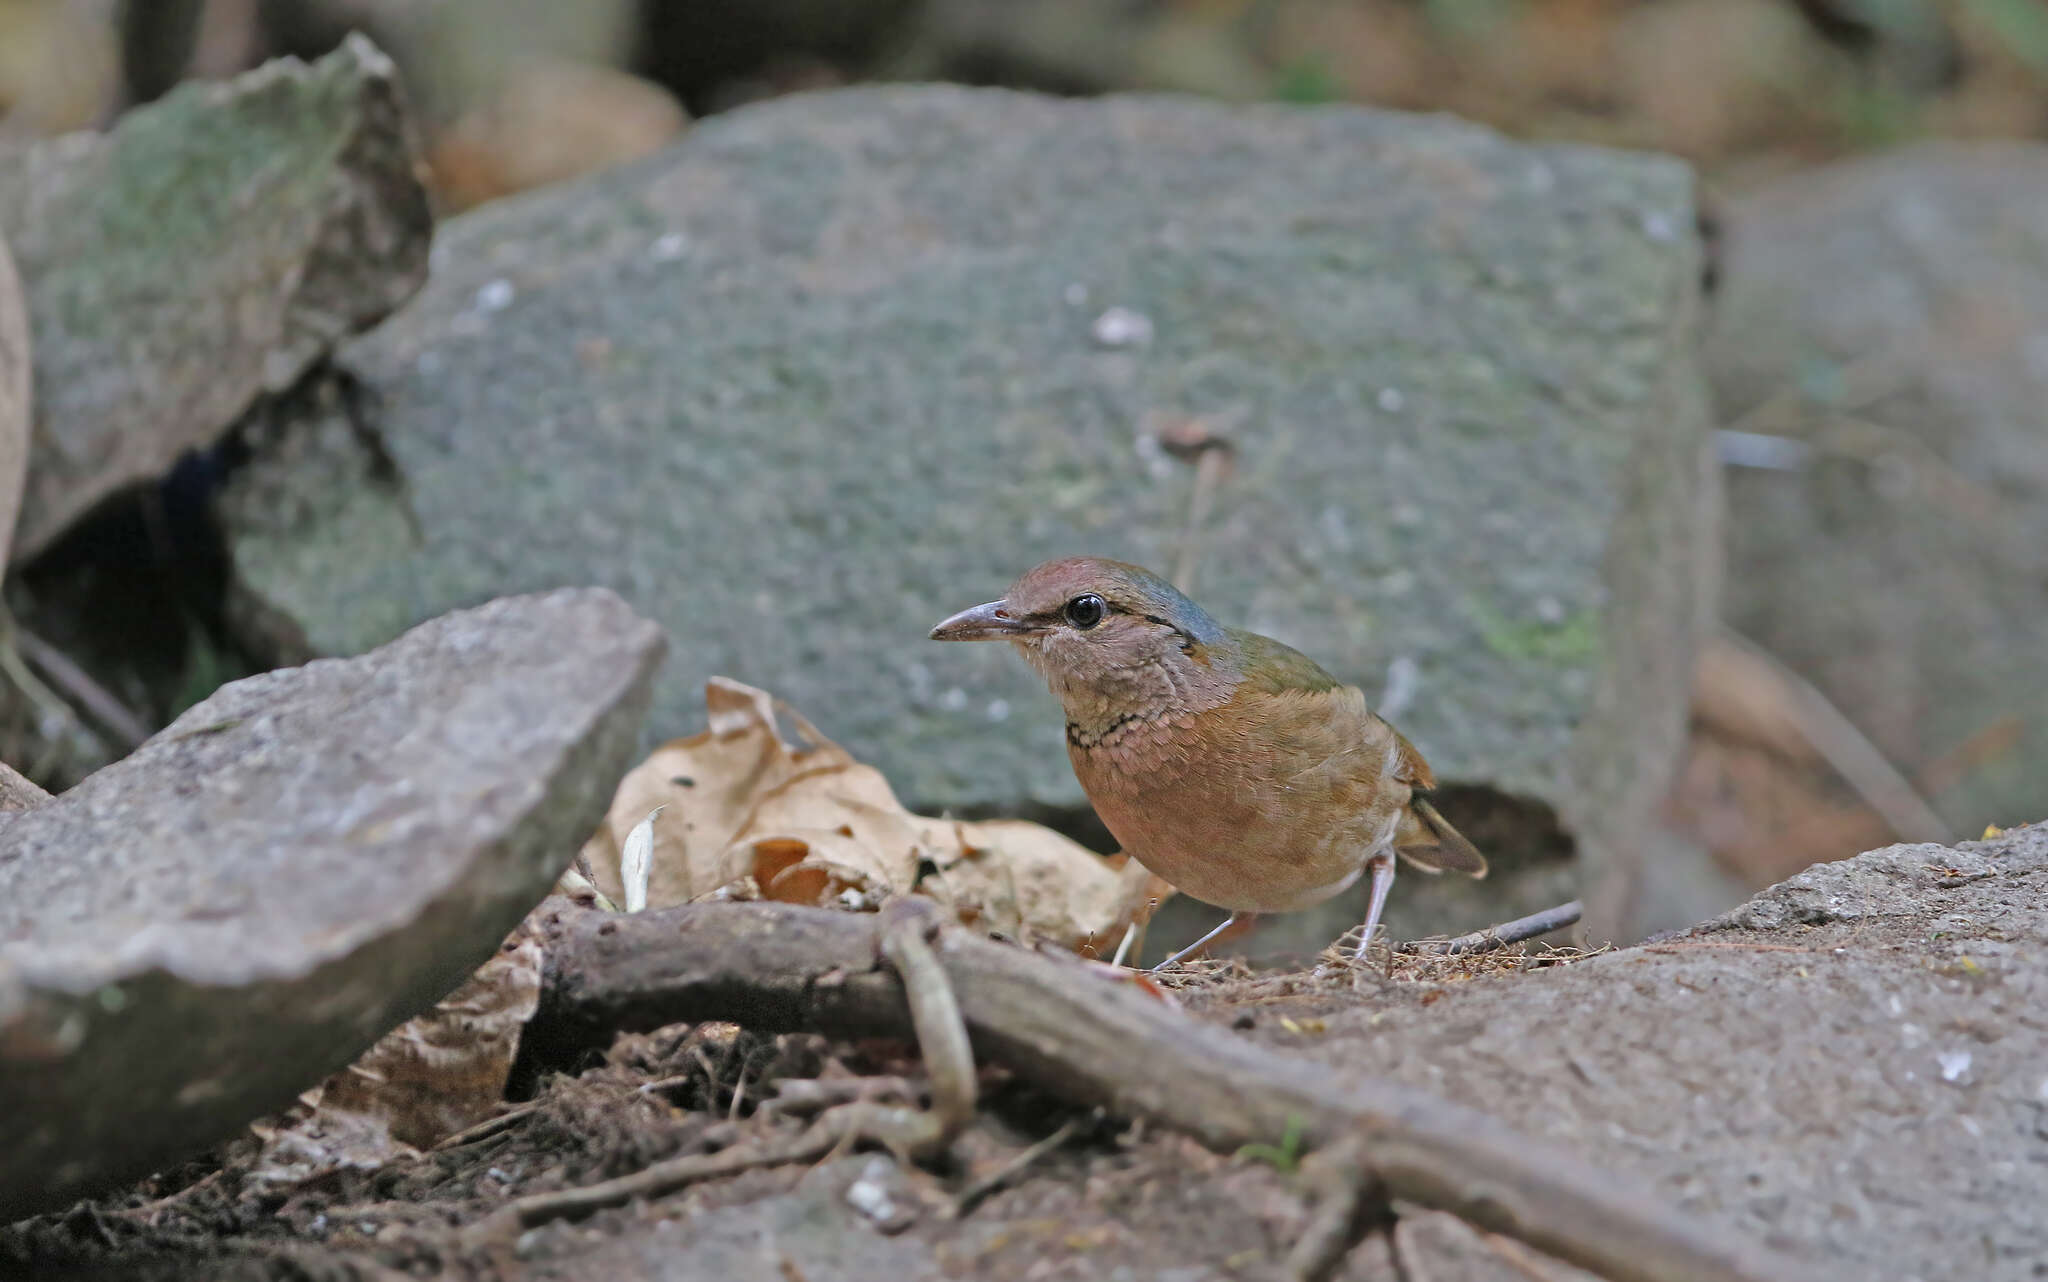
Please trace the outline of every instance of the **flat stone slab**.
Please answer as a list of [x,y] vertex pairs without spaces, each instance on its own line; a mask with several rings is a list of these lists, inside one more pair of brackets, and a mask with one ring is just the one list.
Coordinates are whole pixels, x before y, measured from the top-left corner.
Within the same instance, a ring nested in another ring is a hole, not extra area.
[[55,1206],[146,1173],[223,1138],[349,1062],[378,1036],[454,989],[548,890],[601,816],[636,744],[665,640],[611,591],[581,588],[496,602],[436,619],[363,658],[324,661],[232,682],[127,757],[32,810],[0,814],[0,1099],[8,1100],[8,1142],[0,1147],[0,1223]]
[[1080,807],[1055,704],[1011,653],[926,642],[929,626],[1049,555],[1092,551],[1174,570],[1196,471],[1165,448],[1190,421],[1236,448],[1204,531],[1196,594],[1220,619],[1278,635],[1379,697],[1447,779],[1513,794],[1560,813],[1582,850],[1629,849],[1678,745],[1694,636],[1712,593],[1704,393],[1692,355],[1698,258],[1689,173],[1674,161],[1580,147],[1520,145],[1458,122],[1357,109],[1234,108],[1186,99],[1067,100],[945,87],[885,87],[789,98],[711,119],[654,161],[454,219],[441,230],[433,279],[410,306],[340,356],[359,394],[308,398],[297,418],[260,434],[223,507],[250,630],[286,654],[356,653],[457,601],[564,581],[606,582],[670,628],[685,656],[660,682],[648,740],[694,731],[703,680],[722,673],[781,694],[923,807],[1009,813]]
[[213,443],[261,394],[282,392],[343,339],[383,317],[414,291],[424,275],[431,223],[391,62],[356,36],[314,65],[283,59],[224,83],[188,83],[102,133],[80,133],[31,144],[0,144],[0,223],[21,272],[33,338],[35,424],[14,560],[32,557],[89,507],[125,486],[158,478],[186,450]]
[[[1958,846],[1901,844],[1807,870],[1698,928],[1561,968],[1398,995],[1402,1000],[1290,1002],[1284,1013],[1316,1034],[1289,1033],[1279,1018],[1260,1018],[1255,1036],[1329,1063],[1332,1072],[1401,1080],[1508,1119],[1532,1138],[1634,1178],[1658,1197],[1853,1278],[1901,1282],[2025,1282],[2038,1278],[2048,1247],[2048,937],[2048,824]],[[1524,1275],[1499,1261],[1478,1276],[1508,1282]]]

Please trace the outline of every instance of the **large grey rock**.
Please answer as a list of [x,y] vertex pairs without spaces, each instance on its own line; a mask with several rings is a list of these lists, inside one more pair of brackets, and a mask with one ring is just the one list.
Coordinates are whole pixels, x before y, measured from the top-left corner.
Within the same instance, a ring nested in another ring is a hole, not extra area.
[[1900,766],[1913,773],[2011,717],[2020,742],[1930,798],[1959,832],[2048,815],[2048,411],[2048,146],[1938,144],[1780,181],[1730,208],[1723,290],[1707,347],[1716,398],[1726,419],[1798,439],[1813,450],[1799,471],[1735,470],[1729,480],[1727,618],[1811,679]]
[[[1332,1072],[1404,1081],[1507,1119],[1531,1138],[1630,1177],[1666,1202],[1831,1267],[1834,1276],[1895,1282],[2028,1282],[2048,1252],[2048,960],[2048,824],[1957,847],[1898,845],[1806,870],[1719,919],[1677,936],[1507,981],[1384,989],[1369,1003],[1350,994],[1285,1007],[1296,1028],[1319,1018],[1321,1032],[1304,1036],[1262,1017],[1256,1034],[1328,1063]],[[1483,1276],[1507,1281],[1525,1275],[1501,1264]]]
[[1181,100],[1064,101],[1002,92],[894,87],[786,99],[711,120],[655,162],[451,221],[421,297],[340,358],[368,394],[316,396],[257,445],[223,509],[244,600],[287,654],[359,652],[455,601],[562,581],[606,582],[670,626],[688,658],[663,678],[651,735],[686,733],[700,723],[703,678],[721,672],[781,693],[923,805],[1006,811],[1080,805],[1054,704],[1011,653],[926,642],[927,627],[1047,555],[1093,550],[1171,569],[1187,517],[1192,471],[1162,451],[1162,431],[1193,416],[1236,443],[1236,469],[1216,496],[1196,593],[1220,616],[1293,642],[1377,695],[1393,670],[1412,696],[1398,717],[1445,775],[1557,809],[1586,852],[1627,851],[1674,752],[1711,563],[1703,392],[1691,357],[1697,258],[1688,173],[1672,161],[1571,147],[1525,147],[1453,122],[1350,109],[1233,108]]
[[636,743],[663,637],[611,592],[582,589],[496,602],[430,622],[374,654],[266,674],[225,686],[131,755],[55,799],[0,818],[0,1098],[7,1101],[7,1143],[0,1146],[0,1222],[56,1206],[179,1158],[285,1103],[458,984],[546,892],[601,815]]
[[45,547],[76,516],[125,485],[156,478],[185,450],[213,442],[262,394],[282,391],[343,338],[384,316],[414,291],[423,277],[431,226],[389,60],[356,37],[313,66],[285,59],[223,84],[190,84],[123,119],[115,130],[0,148],[0,229],[10,241],[26,287],[37,395],[30,476],[12,555],[19,561]]

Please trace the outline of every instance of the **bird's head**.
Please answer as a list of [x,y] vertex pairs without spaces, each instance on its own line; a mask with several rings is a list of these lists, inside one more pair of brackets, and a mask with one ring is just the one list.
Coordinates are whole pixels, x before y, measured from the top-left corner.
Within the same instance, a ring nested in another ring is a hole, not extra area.
[[1163,579],[1138,566],[1106,559],[1079,557],[1046,562],[1019,576],[1001,599],[967,609],[941,622],[930,634],[936,640],[1004,640],[1012,642],[1064,700],[1075,694],[1111,695],[1183,668],[1208,669],[1227,645],[1227,633],[1210,616]]

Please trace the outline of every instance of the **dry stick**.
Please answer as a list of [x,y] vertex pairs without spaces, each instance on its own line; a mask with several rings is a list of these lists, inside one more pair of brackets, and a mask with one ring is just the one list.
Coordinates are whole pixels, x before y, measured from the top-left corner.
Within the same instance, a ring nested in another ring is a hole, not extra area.
[[1312,1154],[1306,1166],[1313,1163],[1325,1187],[1304,1230],[1285,1260],[1286,1275],[1296,1282],[1323,1282],[1333,1275],[1360,1240],[1376,1226],[1392,1227],[1385,1191],[1370,1166],[1362,1137],[1352,1136],[1320,1154]]
[[1494,951],[1573,925],[1579,921],[1583,912],[1583,901],[1575,900],[1536,913],[1440,942],[1419,941],[1399,946],[1396,951],[1404,953],[1428,953],[1448,955]]
[[1230,462],[1230,449],[1219,441],[1200,447],[1195,461],[1196,473],[1191,491],[1189,510],[1177,557],[1172,580],[1176,588],[1185,595],[1191,595],[1199,561],[1201,534],[1214,498]]
[[[1079,965],[951,930],[936,947],[978,1054],[1067,1099],[1175,1127],[1220,1152],[1276,1141],[1292,1128],[1312,1150],[1359,1135],[1388,1196],[1440,1209],[1618,1282],[1799,1282],[1816,1274],[1719,1227],[1672,1211],[1629,1183],[1526,1137],[1486,1115],[1407,1086],[1371,1077],[1342,1080],[1321,1065],[1274,1052],[1175,1011],[1129,985],[1106,982]],[[643,1031],[679,1022],[732,1021],[759,1031],[811,1031],[854,1036],[901,1036],[912,1031],[900,979],[879,965],[875,917],[775,903],[722,903],[618,916],[568,907],[543,919],[548,978],[526,1038],[539,1062],[559,1062],[622,1031]]]
[[880,951],[903,982],[917,1039],[931,1087],[933,1110],[948,1141],[973,1120],[977,1105],[977,1081],[967,1028],[945,971],[925,934],[937,927],[938,919],[930,901],[903,896],[891,901],[885,908]]
[[535,1103],[529,1103],[506,1111],[448,1136],[433,1145],[435,1151],[447,1150],[469,1144],[509,1129],[520,1121],[538,1111],[540,1106]]
[[1884,754],[1820,691],[1757,644],[1725,628],[1716,640],[1734,653],[1770,672],[1790,697],[1789,706],[1800,732],[1824,759],[1902,840],[1949,844],[1953,839],[1947,825]]
[[1557,1277],[1538,1260],[1530,1255],[1519,1243],[1497,1234],[1487,1233],[1481,1235],[1483,1241],[1495,1254],[1533,1282],[1558,1282]]
[[13,640],[21,656],[45,678],[75,700],[129,751],[141,745],[151,734],[149,727],[134,713],[65,654],[15,621],[10,626]]
[[[828,1109],[800,1136],[777,1144],[671,1159],[626,1176],[588,1186],[518,1198],[477,1227],[486,1236],[514,1223],[524,1228],[671,1191],[689,1183],[760,1166],[812,1160],[859,1140],[883,1144],[906,1160],[927,1157],[942,1148],[974,1117],[977,1102],[974,1063],[966,1028],[943,967],[925,936],[938,922],[930,904],[904,898],[887,906],[878,949],[900,978],[930,1080],[934,1104],[932,1111],[852,1102]],[[736,1117],[746,1078],[742,1065],[731,1112]]]
[[689,1073],[663,1077],[646,1082],[635,1088],[638,1094],[646,1095],[693,1083],[696,1079],[696,1073]]
[[1034,1143],[1014,1156],[995,1171],[975,1182],[956,1196],[951,1206],[951,1218],[959,1218],[965,1215],[985,1197],[1006,1185],[1018,1175],[1048,1154],[1062,1146],[1079,1130],[1086,1119],[1078,1116],[1069,1119],[1053,1133]]
[[523,1196],[506,1204],[470,1229],[471,1241],[480,1242],[500,1235],[509,1229],[527,1229],[556,1219],[577,1217],[643,1197],[656,1197],[692,1183],[760,1167],[818,1159],[848,1140],[866,1139],[894,1150],[920,1151],[937,1139],[937,1122],[920,1110],[849,1104],[827,1111],[800,1135],[765,1145],[736,1147],[708,1155],[691,1155],[658,1162],[632,1174],[586,1186]]
[[1412,1234],[1414,1230],[1409,1222],[1397,1221],[1388,1228],[1389,1260],[1400,1282],[1432,1282],[1421,1264],[1420,1253],[1411,1251],[1403,1245],[1403,1232]]
[[761,1107],[773,1114],[805,1115],[817,1113],[837,1104],[857,1102],[877,1102],[886,1099],[913,1104],[926,1089],[909,1078],[890,1076],[821,1079],[786,1079],[777,1083],[777,1095],[763,1102]]

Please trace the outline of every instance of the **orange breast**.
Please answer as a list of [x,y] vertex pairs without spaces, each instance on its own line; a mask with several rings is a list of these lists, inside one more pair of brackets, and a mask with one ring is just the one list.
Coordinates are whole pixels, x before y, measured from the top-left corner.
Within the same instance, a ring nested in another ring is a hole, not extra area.
[[1302,908],[1335,894],[1357,877],[1368,857],[1390,841],[1400,809],[1409,799],[1408,786],[1392,778],[1393,753],[1372,732],[1361,694],[1347,689],[1260,697],[1252,707],[1239,698],[1197,716],[1136,719],[1091,745],[1069,745],[1076,774],[1107,827],[1132,857],[1191,896],[1232,911],[1281,912]]

